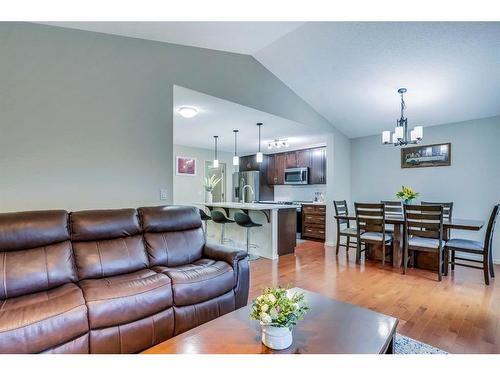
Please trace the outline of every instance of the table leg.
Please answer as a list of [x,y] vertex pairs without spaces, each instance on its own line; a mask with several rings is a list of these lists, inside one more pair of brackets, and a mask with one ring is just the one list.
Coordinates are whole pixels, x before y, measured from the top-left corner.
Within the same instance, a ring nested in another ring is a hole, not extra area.
[[401,248],[402,250],[401,243],[401,225],[394,224],[393,243],[393,267],[401,267],[402,265],[402,257],[403,259]]

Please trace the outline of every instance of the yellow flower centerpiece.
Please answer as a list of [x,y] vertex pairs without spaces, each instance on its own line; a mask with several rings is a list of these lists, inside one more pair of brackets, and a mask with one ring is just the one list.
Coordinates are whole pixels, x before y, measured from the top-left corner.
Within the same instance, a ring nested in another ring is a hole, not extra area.
[[419,194],[420,193],[416,192],[412,189],[403,185],[401,189],[401,190],[396,193],[396,197],[404,201],[405,204],[411,204],[412,200],[416,198]]

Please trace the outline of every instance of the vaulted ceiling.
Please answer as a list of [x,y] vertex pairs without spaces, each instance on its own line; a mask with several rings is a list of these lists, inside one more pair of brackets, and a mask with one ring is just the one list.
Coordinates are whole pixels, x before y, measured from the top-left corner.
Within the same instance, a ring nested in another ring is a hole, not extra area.
[[393,127],[399,115],[398,87],[406,87],[407,118],[410,126],[419,125],[428,126],[500,115],[500,22],[299,22],[153,22],[66,22],[50,24],[61,26],[239,53],[250,54],[305,100],[331,123],[350,138],[374,134]]

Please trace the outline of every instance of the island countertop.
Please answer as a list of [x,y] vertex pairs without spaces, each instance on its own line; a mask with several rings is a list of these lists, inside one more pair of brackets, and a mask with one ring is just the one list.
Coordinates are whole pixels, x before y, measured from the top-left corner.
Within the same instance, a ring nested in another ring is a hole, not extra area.
[[231,209],[252,210],[271,210],[290,209],[294,208],[294,209],[302,207],[300,205],[296,205],[282,204],[284,205],[276,204],[250,203],[227,202],[214,202],[210,203],[198,203],[198,205],[203,205],[208,207],[223,208]]

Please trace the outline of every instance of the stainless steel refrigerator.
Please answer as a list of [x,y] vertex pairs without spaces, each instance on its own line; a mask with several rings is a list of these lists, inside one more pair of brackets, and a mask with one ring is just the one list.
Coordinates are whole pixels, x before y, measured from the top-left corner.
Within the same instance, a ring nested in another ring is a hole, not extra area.
[[243,202],[247,203],[260,200],[260,171],[247,171],[245,172],[233,172],[233,202]]

